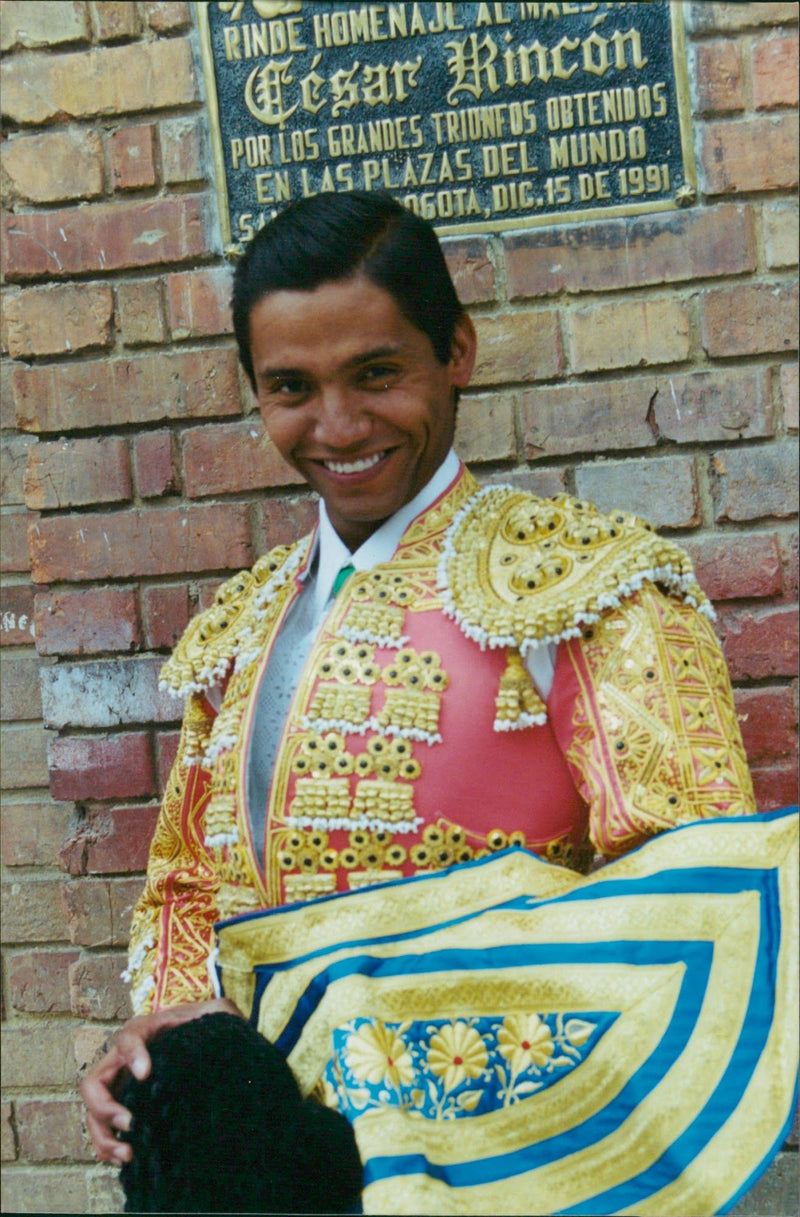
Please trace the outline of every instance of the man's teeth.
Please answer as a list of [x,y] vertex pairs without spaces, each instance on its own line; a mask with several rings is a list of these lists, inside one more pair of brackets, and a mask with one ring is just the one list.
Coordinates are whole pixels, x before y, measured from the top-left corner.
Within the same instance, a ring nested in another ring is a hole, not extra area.
[[365,471],[377,464],[384,456],[385,452],[378,452],[368,457],[352,462],[345,462],[325,461],[324,464],[327,469],[337,474],[350,474]]

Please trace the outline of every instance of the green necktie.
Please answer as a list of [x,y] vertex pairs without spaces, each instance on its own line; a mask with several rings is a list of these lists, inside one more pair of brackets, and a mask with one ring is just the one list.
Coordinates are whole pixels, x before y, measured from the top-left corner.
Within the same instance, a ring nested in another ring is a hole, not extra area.
[[348,564],[339,570],[334,581],[332,592],[334,599],[338,594],[341,588],[346,581],[354,572],[354,565]]

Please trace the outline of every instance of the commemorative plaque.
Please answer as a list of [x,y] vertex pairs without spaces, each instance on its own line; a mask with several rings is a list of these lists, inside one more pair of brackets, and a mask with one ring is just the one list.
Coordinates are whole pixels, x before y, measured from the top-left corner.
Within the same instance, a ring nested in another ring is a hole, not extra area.
[[697,194],[691,137],[682,5],[665,0],[640,0],[634,3],[445,2],[349,3],[344,0],[214,0],[197,5],[225,252],[235,254],[284,204],[323,191],[378,190],[388,192],[432,222],[441,234],[487,232],[691,205]]

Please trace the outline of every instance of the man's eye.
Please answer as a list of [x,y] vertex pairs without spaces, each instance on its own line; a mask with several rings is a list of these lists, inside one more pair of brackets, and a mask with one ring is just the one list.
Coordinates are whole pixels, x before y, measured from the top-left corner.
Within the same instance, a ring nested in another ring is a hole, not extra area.
[[363,383],[373,386],[388,387],[396,378],[398,373],[397,368],[389,365],[371,365],[362,371],[361,376]]
[[298,396],[303,394],[307,388],[306,382],[299,378],[286,378],[284,379],[269,381],[265,384],[265,390],[268,395],[273,396]]

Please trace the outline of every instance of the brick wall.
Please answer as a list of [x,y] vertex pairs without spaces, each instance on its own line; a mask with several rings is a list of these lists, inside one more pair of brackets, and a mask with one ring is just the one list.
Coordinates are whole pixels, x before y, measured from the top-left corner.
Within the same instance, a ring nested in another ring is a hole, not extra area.
[[[2,8],[3,212],[2,438],[3,1054],[4,1208],[19,1211],[111,1211],[120,1204],[111,1173],[91,1162],[74,1082],[127,1009],[122,970],[128,921],[177,733],[176,706],[157,691],[158,666],[196,607],[206,605],[221,577],[308,528],[315,508],[294,475],[261,441],[261,425],[236,364],[228,318],[229,271],[220,255],[193,15],[188,3],[6,0]],[[481,350],[473,388],[461,404],[457,446],[481,479],[507,480],[546,495],[567,489],[602,505],[634,508],[687,546],[714,601],[762,809],[795,801],[797,745],[797,143],[797,5],[790,3],[687,4],[701,198],[690,210],[446,242],[457,284],[477,323]],[[796,1136],[743,1212],[792,1213]]]

